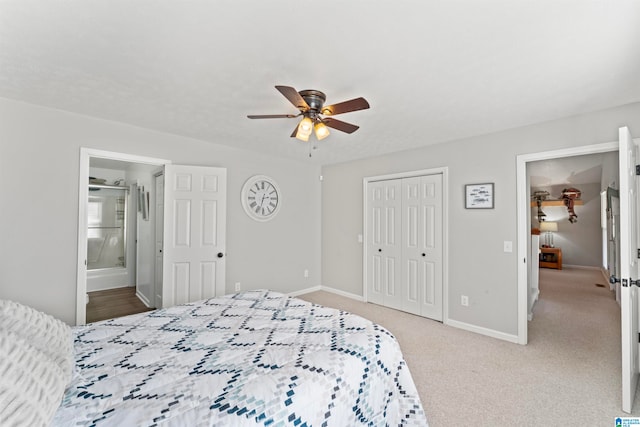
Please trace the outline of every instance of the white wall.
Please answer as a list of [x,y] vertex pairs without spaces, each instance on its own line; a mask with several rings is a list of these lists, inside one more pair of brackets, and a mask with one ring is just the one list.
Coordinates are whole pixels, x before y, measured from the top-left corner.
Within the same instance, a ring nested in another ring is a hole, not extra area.
[[[517,336],[517,266],[520,261],[515,253],[503,253],[503,240],[513,241],[516,249],[516,155],[541,152],[570,147],[617,141],[618,127],[628,125],[635,136],[640,135],[640,102],[599,112],[452,142],[368,159],[323,167],[322,206],[322,270],[323,284],[353,294],[362,295],[362,245],[357,240],[357,235],[362,233],[362,181],[363,177],[445,166],[449,166],[449,234],[449,318],[458,321],[506,334]],[[495,182],[495,210],[465,210],[463,196],[464,184]],[[461,294],[469,296],[470,307],[462,307],[459,303]]]
[[[303,157],[300,162],[285,160],[202,141],[191,139],[8,100],[0,98],[0,199],[2,203],[0,218],[1,251],[0,256],[0,298],[16,300],[54,315],[69,323],[75,323],[76,294],[78,187],[80,147],[85,147],[172,160],[176,164],[187,164],[226,167],[228,171],[227,240],[227,292],[232,292],[234,282],[241,282],[243,289],[268,288],[283,292],[290,292],[320,285],[320,200],[319,167],[307,163]],[[253,174],[271,175],[279,184],[283,193],[283,205],[277,217],[270,222],[259,223],[248,218],[240,205],[240,192],[243,182]],[[309,278],[302,277],[305,269],[309,269]]]

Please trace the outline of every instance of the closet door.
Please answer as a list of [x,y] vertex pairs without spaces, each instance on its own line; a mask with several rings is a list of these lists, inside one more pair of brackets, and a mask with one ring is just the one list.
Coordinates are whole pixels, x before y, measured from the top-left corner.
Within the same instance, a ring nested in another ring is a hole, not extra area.
[[442,321],[442,235],[442,174],[402,179],[402,306],[401,310],[437,320]]
[[368,270],[367,279],[368,301],[375,303],[402,310],[401,269],[401,255],[402,251],[401,240],[401,185],[400,180],[389,180],[385,181],[373,182],[368,185],[368,224],[369,224],[367,249],[368,257]]

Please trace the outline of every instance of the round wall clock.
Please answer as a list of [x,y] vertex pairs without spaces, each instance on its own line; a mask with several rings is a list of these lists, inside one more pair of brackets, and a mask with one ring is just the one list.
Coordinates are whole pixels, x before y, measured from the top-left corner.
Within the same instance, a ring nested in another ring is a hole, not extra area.
[[264,175],[255,175],[248,179],[242,187],[241,196],[241,202],[246,213],[255,220],[260,221],[267,221],[275,217],[282,203],[280,189],[273,179]]

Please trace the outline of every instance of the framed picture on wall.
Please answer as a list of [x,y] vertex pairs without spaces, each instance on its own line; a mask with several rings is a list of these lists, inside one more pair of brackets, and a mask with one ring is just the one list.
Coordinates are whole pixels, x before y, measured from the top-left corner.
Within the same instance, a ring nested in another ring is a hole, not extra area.
[[481,184],[469,184],[465,185],[465,208],[470,209],[494,209],[494,183],[483,183]]

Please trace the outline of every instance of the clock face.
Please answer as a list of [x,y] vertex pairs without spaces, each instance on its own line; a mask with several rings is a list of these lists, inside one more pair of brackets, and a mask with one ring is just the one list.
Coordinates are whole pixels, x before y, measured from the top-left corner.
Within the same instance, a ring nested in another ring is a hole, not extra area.
[[281,195],[277,184],[269,177],[262,175],[256,175],[247,180],[242,189],[242,204],[247,214],[254,219],[260,221],[266,221],[272,219],[276,214],[281,204]]

